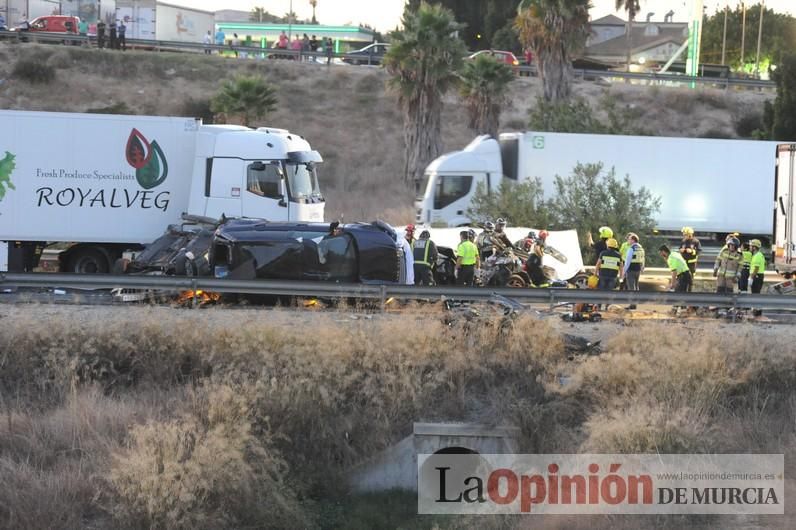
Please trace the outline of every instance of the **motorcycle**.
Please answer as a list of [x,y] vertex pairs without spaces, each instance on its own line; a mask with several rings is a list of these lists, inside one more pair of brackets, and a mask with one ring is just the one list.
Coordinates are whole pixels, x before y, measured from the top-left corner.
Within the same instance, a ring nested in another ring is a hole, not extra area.
[[482,267],[477,273],[476,282],[479,286],[483,286],[524,288],[529,285],[529,279],[523,268],[522,261],[509,249],[504,249],[496,252],[484,260]]

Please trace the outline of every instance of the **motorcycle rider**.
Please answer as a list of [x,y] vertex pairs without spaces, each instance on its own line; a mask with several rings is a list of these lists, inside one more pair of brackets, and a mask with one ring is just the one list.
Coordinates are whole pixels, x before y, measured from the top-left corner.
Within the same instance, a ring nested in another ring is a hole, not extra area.
[[503,250],[507,248],[516,249],[504,231],[507,224],[504,218],[498,218],[495,223],[495,227],[493,235],[493,243],[497,250]]

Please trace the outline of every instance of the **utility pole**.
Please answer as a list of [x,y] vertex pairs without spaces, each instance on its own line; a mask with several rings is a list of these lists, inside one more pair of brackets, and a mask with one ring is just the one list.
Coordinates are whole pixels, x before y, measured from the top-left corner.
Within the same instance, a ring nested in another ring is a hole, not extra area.
[[727,27],[728,17],[729,5],[725,5],[725,9],[723,31],[722,49],[721,64],[725,66],[726,52],[726,47]]
[[742,28],[741,45],[740,62],[741,70],[744,71],[745,57],[745,34],[746,12],[746,7],[745,2],[742,2]]
[[293,12],[292,5],[293,7],[293,2],[294,1],[290,0],[289,4],[288,21],[289,28],[288,35],[288,47],[290,47],[290,43],[292,43],[292,24]]
[[755,76],[759,79],[759,70],[760,56],[762,36],[763,22],[764,11],[765,5],[765,0],[761,0],[760,9],[760,15],[758,35],[757,48],[755,66]]

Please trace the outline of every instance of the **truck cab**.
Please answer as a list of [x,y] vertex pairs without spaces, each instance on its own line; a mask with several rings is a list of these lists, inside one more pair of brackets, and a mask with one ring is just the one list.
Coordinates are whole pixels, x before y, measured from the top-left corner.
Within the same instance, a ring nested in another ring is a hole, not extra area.
[[200,125],[189,209],[190,213],[212,218],[229,217],[244,217],[271,220],[319,222],[323,221],[325,201],[319,190],[315,165],[323,161],[321,155],[312,149],[306,140],[283,129],[261,128],[254,130],[245,127],[229,125]]
[[467,211],[480,183],[489,192],[497,191],[504,174],[501,161],[501,147],[496,140],[487,135],[483,135],[476,138],[462,150],[453,152],[439,157],[428,166],[418,191],[424,194],[416,200],[416,223],[432,225],[461,226],[468,225],[470,221]]

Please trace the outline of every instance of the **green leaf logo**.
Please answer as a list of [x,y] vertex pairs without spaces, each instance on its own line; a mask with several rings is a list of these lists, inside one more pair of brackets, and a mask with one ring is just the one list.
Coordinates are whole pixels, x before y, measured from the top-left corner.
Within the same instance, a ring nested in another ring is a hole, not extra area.
[[14,190],[16,189],[10,179],[12,173],[16,166],[15,163],[15,156],[6,150],[4,158],[0,159],[0,201],[2,201],[5,196],[7,190]]
[[136,178],[140,186],[146,189],[151,189],[159,185],[165,181],[168,173],[168,165],[164,154],[157,141],[149,142],[139,130],[133,128],[128,138],[126,146],[126,157],[129,164],[136,169]]
[[168,173],[168,166],[164,154],[156,140],[151,143],[151,150],[152,154],[148,162],[141,168],[136,170],[136,177],[139,184],[145,189],[151,189],[159,185],[165,181]]

